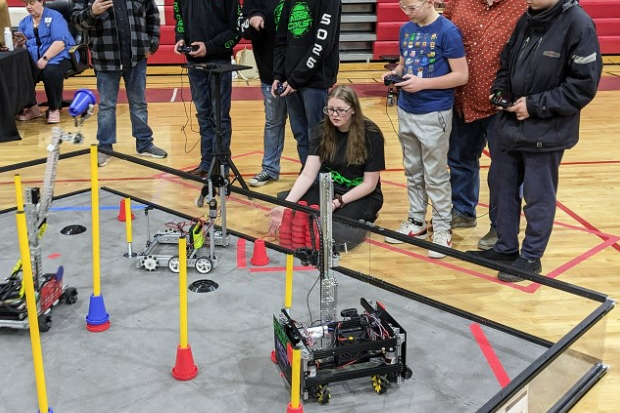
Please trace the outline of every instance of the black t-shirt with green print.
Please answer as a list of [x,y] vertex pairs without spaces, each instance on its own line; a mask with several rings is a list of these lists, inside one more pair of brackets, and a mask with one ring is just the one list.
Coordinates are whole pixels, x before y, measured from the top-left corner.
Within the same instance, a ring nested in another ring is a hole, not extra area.
[[[336,155],[333,161],[326,160],[322,164],[320,173],[331,173],[334,181],[334,192],[338,194],[343,194],[347,192],[352,188],[360,184],[363,180],[364,172],[377,172],[385,169],[384,142],[382,134],[374,127],[373,131],[367,123],[366,132],[366,142],[368,146],[368,155],[366,160],[363,164],[347,165],[346,160],[346,149],[348,133],[341,132],[337,132],[337,146]],[[320,134],[314,133],[310,141],[309,154],[319,156]],[[380,201],[383,200],[380,181],[379,180],[374,192],[367,196]]]

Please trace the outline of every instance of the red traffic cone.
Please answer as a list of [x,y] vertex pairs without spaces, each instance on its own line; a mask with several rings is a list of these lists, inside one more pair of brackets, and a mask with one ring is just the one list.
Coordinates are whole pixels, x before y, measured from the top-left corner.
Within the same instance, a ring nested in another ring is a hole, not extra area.
[[[126,199],[124,197],[120,202],[119,212],[118,217],[117,217],[119,221],[124,222],[126,221],[126,217],[125,204]],[[132,211],[131,216],[131,220],[134,220],[135,217]]]
[[190,344],[188,344],[186,348],[181,348],[179,344],[177,347],[176,361],[175,365],[172,370],[172,376],[176,379],[182,381],[190,380],[196,377],[198,370],[197,366],[194,363],[193,357]]
[[287,413],[304,413],[304,411],[303,404],[300,402],[298,407],[293,407],[291,403],[288,403],[287,408]]
[[254,243],[254,248],[252,257],[250,261],[252,265],[257,266],[264,266],[269,263],[269,259],[266,252],[266,248],[264,240],[260,239],[256,239]]

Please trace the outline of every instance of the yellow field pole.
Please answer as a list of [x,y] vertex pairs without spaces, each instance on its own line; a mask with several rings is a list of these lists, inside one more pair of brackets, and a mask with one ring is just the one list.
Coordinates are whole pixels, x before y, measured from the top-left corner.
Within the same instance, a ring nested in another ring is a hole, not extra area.
[[21,254],[23,281],[25,287],[25,291],[30,334],[34,368],[37,393],[39,405],[39,412],[46,412],[50,411],[47,398],[42,354],[38,321],[38,313],[35,295],[30,252],[26,219],[24,211],[18,211],[16,215],[18,239]]
[[17,211],[24,211],[24,205],[23,192],[21,180],[21,176],[17,173],[14,177],[15,188],[16,192]]
[[100,289],[100,241],[99,194],[98,164],[97,157],[98,153],[96,145],[91,145],[90,150],[91,190],[92,251],[93,261],[93,292],[90,298],[89,312],[86,318],[86,326],[88,331],[93,332],[101,332],[106,330],[110,327],[109,315],[106,310],[103,298]]
[[132,252],[132,221],[131,216],[132,218],[131,211],[131,199],[127,196],[124,203],[125,211],[125,215],[126,239],[128,247],[128,252],[123,256],[131,258],[136,256],[136,254]]
[[198,369],[194,362],[191,347],[188,342],[187,324],[187,248],[187,241],[185,236],[181,236],[178,243],[179,251],[179,288],[180,340],[177,349],[176,360],[175,365],[172,370],[173,377],[178,380],[190,380],[197,376]]
[[93,296],[101,296],[100,285],[100,239],[99,192],[98,172],[97,153],[97,145],[91,145],[90,150],[91,187],[91,207],[92,213],[91,217],[92,233],[93,276]]
[[293,254],[287,254],[286,259],[286,268],[285,291],[285,300],[284,307],[290,314],[290,310],[292,306],[292,296],[293,274],[294,258]]
[[291,389],[291,401],[288,406],[287,413],[298,412],[303,412],[303,407],[300,402],[301,384],[301,351],[298,349],[293,349],[292,366]]
[[180,337],[179,346],[182,348],[187,348],[188,344],[188,336],[187,327],[188,323],[187,316],[187,262],[186,237],[181,236],[178,243],[179,253],[179,283],[180,323]]

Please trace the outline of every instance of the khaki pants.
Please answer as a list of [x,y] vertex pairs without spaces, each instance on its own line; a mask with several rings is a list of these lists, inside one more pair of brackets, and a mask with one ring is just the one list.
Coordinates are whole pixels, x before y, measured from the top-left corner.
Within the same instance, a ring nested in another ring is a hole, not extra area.
[[4,39],[4,27],[11,27],[10,15],[9,12],[7,2],[6,0],[0,0],[0,40],[4,46],[6,43],[6,39]]

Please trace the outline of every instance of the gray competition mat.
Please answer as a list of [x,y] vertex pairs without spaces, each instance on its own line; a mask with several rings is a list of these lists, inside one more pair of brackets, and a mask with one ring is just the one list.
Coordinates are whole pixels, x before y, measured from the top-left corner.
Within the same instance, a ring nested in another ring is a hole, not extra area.
[[[125,224],[117,219],[120,197],[101,190],[101,290],[111,322],[110,330],[100,333],[89,333],[84,326],[92,288],[92,257],[90,193],[75,195],[55,201],[49,215],[49,228],[41,240],[44,272],[53,272],[63,264],[65,283],[78,289],[78,301],[72,305],[61,304],[54,308],[52,329],[41,335],[48,404],[56,413],[165,412],[285,412],[290,398],[290,390],[269,357],[274,347],[272,318],[283,305],[285,256],[268,249],[271,271],[254,272],[250,263],[253,244],[249,242],[240,256],[246,258],[248,268],[238,268],[237,238],[231,237],[230,247],[217,247],[218,267],[205,275],[188,268],[188,283],[207,278],[219,284],[219,289],[207,294],[188,293],[189,339],[194,360],[199,369],[197,377],[185,382],[175,380],[171,374],[179,341],[178,276],[163,266],[152,272],[137,268],[135,259],[126,258]],[[413,371],[413,377],[381,395],[374,393],[370,377],[331,384],[332,401],[324,406],[310,400],[304,402],[305,412],[474,412],[502,388],[473,334],[471,321],[388,292],[337,273],[338,283],[338,310],[354,307],[361,311],[360,298],[381,302],[407,332],[407,364]],[[25,330],[1,328],[0,336],[0,413],[36,412],[38,406],[29,333]],[[482,325],[482,330],[508,377],[513,378],[544,352],[544,348]],[[319,318],[318,284],[310,291],[318,276],[317,269],[304,269],[294,273],[292,317],[309,323],[308,303],[314,319]],[[0,272],[1,278],[7,277],[19,257],[14,212],[0,215],[1,238]],[[133,250],[139,252],[145,247],[147,228],[143,206],[134,204]],[[150,235],[165,227],[165,223],[184,220],[157,210],[150,210]],[[85,226],[88,231],[77,235],[62,235],[60,229],[76,224]]]

